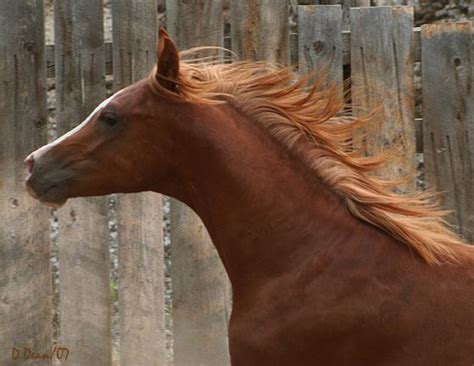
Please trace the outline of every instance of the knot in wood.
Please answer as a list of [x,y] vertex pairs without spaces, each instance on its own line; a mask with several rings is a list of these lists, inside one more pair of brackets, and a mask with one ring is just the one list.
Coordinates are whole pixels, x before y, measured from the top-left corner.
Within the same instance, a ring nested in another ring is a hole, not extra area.
[[326,44],[324,41],[318,40],[313,43],[313,47],[314,51],[316,54],[320,54],[324,53],[326,48]]
[[9,199],[9,203],[10,207],[14,209],[19,207],[19,203],[18,199],[13,197]]
[[37,128],[41,128],[45,126],[46,124],[46,120],[42,119],[35,119],[33,122],[34,126]]
[[24,44],[24,49],[29,53],[35,53],[36,51],[36,46],[35,42],[31,41],[26,41]]
[[460,58],[459,57],[455,57],[453,61],[456,68],[459,68],[460,67],[462,63]]

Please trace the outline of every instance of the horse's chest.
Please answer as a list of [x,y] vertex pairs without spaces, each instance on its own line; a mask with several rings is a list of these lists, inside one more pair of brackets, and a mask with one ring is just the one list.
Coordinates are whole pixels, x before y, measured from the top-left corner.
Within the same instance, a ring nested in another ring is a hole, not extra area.
[[254,299],[252,304],[247,303],[241,308],[236,305],[232,315],[229,338],[233,366],[247,365],[313,365],[319,351],[324,345],[326,332],[331,332],[325,322],[324,317],[327,315],[317,309],[315,297],[305,300],[305,296],[287,287],[288,291],[265,291]]
[[366,281],[355,290],[354,282],[334,278],[305,279],[304,284],[294,281],[295,276],[289,276],[285,282],[270,285],[241,302],[237,297],[230,325],[230,349],[234,366],[247,365],[334,365],[343,364],[360,365],[377,364],[379,355],[372,352],[374,344],[381,350],[388,344],[387,339],[393,336],[391,329],[400,313],[396,307],[381,306],[385,303],[381,296],[376,296],[375,286]]

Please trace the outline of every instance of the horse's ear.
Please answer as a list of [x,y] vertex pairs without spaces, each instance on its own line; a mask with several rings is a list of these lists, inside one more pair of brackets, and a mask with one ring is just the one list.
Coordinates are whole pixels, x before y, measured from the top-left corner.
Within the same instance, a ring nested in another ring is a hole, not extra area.
[[164,87],[172,91],[177,91],[177,84],[173,81],[178,79],[179,71],[179,54],[176,46],[166,31],[162,27],[159,32],[159,35],[157,47],[157,66],[156,77],[158,82]]

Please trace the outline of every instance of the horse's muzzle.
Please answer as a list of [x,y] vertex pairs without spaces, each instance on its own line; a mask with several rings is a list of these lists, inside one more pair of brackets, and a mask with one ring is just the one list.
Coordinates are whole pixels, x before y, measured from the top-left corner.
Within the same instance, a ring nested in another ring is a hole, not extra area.
[[71,173],[66,169],[56,168],[57,164],[54,163],[37,150],[28,156],[24,162],[26,173],[25,186],[29,194],[34,198],[50,206],[57,207],[62,206],[67,200],[65,184],[71,176]]

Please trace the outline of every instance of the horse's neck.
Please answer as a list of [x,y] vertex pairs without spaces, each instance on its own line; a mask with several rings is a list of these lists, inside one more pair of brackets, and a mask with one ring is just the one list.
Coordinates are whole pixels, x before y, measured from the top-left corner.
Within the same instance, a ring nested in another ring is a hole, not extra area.
[[337,244],[352,237],[351,231],[360,230],[360,223],[349,214],[339,198],[315,177],[301,160],[289,154],[259,126],[241,115],[230,106],[210,107],[210,113],[203,109],[199,119],[188,119],[184,127],[188,133],[200,133],[194,138],[186,137],[186,147],[182,152],[180,165],[185,165],[179,192],[173,192],[176,197],[184,201],[196,211],[204,222],[223,261],[234,287],[237,282],[242,285],[280,275],[296,267],[310,256],[318,253],[337,250]]

